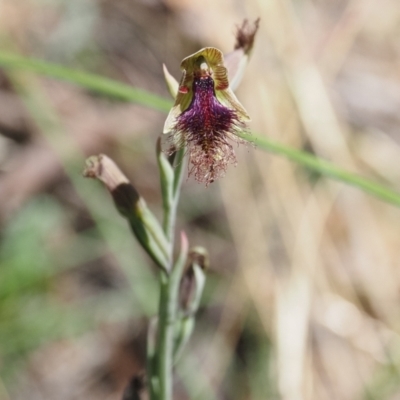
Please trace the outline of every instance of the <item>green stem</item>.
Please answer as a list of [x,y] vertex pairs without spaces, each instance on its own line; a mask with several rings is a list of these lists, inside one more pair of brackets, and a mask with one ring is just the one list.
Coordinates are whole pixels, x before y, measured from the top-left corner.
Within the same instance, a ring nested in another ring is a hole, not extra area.
[[[173,376],[173,366],[175,330],[175,324],[177,316],[178,306],[179,287],[188,251],[186,237],[182,237],[180,256],[173,267],[173,252],[175,237],[176,214],[179,201],[180,190],[184,168],[184,149],[180,149],[177,153],[175,161],[174,180],[169,180],[164,177],[161,180],[161,185],[167,185],[171,186],[163,189],[164,217],[164,227],[165,235],[169,243],[169,249],[170,265],[169,272],[160,271],[160,295],[158,325],[158,336],[155,357],[156,371],[148,371],[151,375],[150,392],[154,394],[157,400],[172,400]],[[161,176],[163,167],[165,172],[167,168],[159,163]],[[157,387],[154,387],[154,381],[157,381]],[[153,374],[157,374],[156,378]]]
[[173,248],[174,242],[174,234],[176,219],[176,214],[179,201],[181,184],[182,180],[183,172],[185,149],[183,147],[175,153],[174,161],[175,169],[171,164],[161,149],[161,140],[158,138],[156,150],[158,165],[160,173],[161,194],[162,194],[164,216],[163,219],[163,225],[164,235],[169,243],[168,253],[171,261],[172,259]]
[[168,211],[168,217],[166,223],[165,229],[166,229],[165,233],[167,237],[170,241],[171,247],[170,246],[171,256],[172,256],[174,241],[174,234],[176,222],[176,217],[180,196],[180,190],[182,181],[185,162],[184,157],[185,153],[185,149],[183,148],[178,150],[175,158],[175,168],[173,186],[173,193],[172,191],[173,200],[170,208]]
[[170,276],[162,272],[161,271],[160,282],[160,295],[158,333],[158,339],[156,356],[157,358],[157,378],[158,383],[157,394],[157,400],[172,400],[172,368],[173,362],[172,358],[173,354],[170,348],[173,346],[174,332],[173,328],[174,310],[171,300],[170,283]]
[[147,371],[149,383],[148,382],[149,394],[150,400],[157,400],[157,396],[156,389],[158,387],[158,383],[156,371],[157,370],[156,359],[156,334],[158,326],[158,319],[154,318],[150,320],[148,329],[147,338]]
[[173,374],[174,339],[175,333],[175,325],[177,318],[179,295],[179,291],[180,283],[188,253],[188,246],[186,237],[183,234],[181,242],[181,250],[178,258],[169,275],[161,272],[161,284],[159,314],[159,328],[157,350],[158,380],[159,383],[158,400],[172,400]]
[[[159,319],[159,339],[157,355],[158,357],[158,368],[160,388],[160,400],[170,400],[172,396],[173,368],[174,340],[174,328],[178,306],[178,298],[179,286],[183,270],[187,255],[187,250],[182,242],[181,254],[169,275],[162,274],[161,281]],[[176,154],[173,187],[173,199],[170,209],[165,211],[165,233],[170,243],[170,255],[172,264],[174,241],[174,233],[176,222],[176,216],[183,173],[184,157],[184,149],[180,149]]]

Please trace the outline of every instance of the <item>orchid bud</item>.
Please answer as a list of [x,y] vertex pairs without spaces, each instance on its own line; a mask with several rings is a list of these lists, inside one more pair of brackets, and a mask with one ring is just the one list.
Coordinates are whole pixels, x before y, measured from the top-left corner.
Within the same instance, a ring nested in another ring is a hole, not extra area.
[[134,234],[144,249],[160,268],[167,271],[168,265],[168,243],[163,231],[156,218],[147,206],[145,201],[114,162],[107,156],[102,154],[90,157],[86,161],[86,167],[83,173],[84,177],[94,178],[100,180],[106,187],[112,196],[116,207],[122,216],[127,219]]

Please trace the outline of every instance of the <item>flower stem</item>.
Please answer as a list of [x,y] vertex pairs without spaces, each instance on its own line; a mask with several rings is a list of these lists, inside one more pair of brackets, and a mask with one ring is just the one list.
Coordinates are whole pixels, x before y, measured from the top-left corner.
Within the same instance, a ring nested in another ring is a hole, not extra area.
[[173,195],[173,201],[170,208],[169,213],[168,223],[166,224],[166,228],[165,234],[170,243],[171,259],[172,255],[174,243],[174,233],[176,222],[176,216],[180,195],[180,191],[182,180],[185,161],[184,158],[185,153],[185,149],[183,148],[178,150],[175,157],[175,172],[172,191]]
[[[165,235],[168,241],[169,247],[169,266],[168,271],[160,270],[160,296],[158,318],[158,332],[155,355],[154,353],[155,361],[151,365],[155,366],[155,370],[149,371],[150,377],[150,386],[151,400],[172,400],[174,352],[175,324],[177,316],[179,289],[180,283],[188,253],[188,245],[186,237],[183,233],[181,239],[181,246],[179,255],[175,263],[173,261],[173,254],[175,234],[176,216],[179,198],[183,172],[184,156],[184,149],[177,151],[175,159],[174,179],[170,180],[163,178],[162,163],[159,163],[161,174],[161,185],[164,185],[163,196],[168,198],[163,198],[164,210],[164,221],[163,226]],[[165,189],[165,185],[171,186]],[[156,386],[153,382],[157,382]]]
[[167,274],[161,271],[161,285],[159,311],[158,341],[157,350],[158,370],[159,392],[158,400],[172,400],[173,366],[174,343],[175,325],[177,317],[179,290],[180,283],[188,253],[188,245],[186,236],[182,233],[181,242],[181,250],[176,262],[173,267],[171,273]]
[[160,293],[158,335],[157,356],[157,370],[159,387],[157,400],[172,400],[172,368],[173,362],[172,358],[173,352],[173,327],[174,309],[171,303],[171,297],[169,281],[171,277],[161,271],[160,276]]

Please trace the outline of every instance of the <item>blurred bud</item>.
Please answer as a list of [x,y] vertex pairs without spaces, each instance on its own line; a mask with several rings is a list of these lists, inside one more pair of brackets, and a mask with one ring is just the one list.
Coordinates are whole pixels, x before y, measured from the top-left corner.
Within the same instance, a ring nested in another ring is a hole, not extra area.
[[236,90],[241,81],[248,63],[254,44],[254,39],[259,27],[259,23],[260,19],[259,18],[252,24],[247,21],[249,20],[244,20],[241,26],[237,27],[236,38],[236,42],[234,47],[234,51],[226,55],[225,56],[225,62],[230,80],[230,85],[232,90]]
[[145,201],[139,194],[126,177],[112,160],[101,153],[100,155],[90,157],[86,162],[86,167],[83,173],[84,177],[94,178],[99,180],[104,184],[111,194],[118,210],[129,222],[132,230],[138,240],[142,246],[159,267],[165,270],[168,268],[168,244],[164,234],[157,220],[147,206]]
[[187,314],[192,314],[196,312],[200,303],[202,293],[204,288],[205,280],[205,272],[209,266],[209,259],[207,250],[204,248],[199,246],[191,249],[188,258],[189,263],[185,273],[181,280],[180,295],[180,302],[182,311]]
[[250,118],[230,88],[226,69],[221,51],[215,48],[209,47],[201,50],[183,60],[181,66],[183,73],[175,103],[170,112],[165,123],[163,132],[170,135],[172,146],[176,149],[187,148],[189,156],[189,175],[193,174],[196,180],[207,185],[216,179],[224,175],[229,164],[236,164],[236,158],[231,141],[238,143],[244,142],[237,134],[244,131]]
[[98,179],[104,183],[109,191],[111,192],[116,189],[119,185],[129,183],[127,178],[119,169],[114,162],[108,157],[102,154],[98,155],[89,157],[86,161],[86,166],[83,172],[83,174],[85,177]]
[[247,19],[243,21],[242,25],[237,28],[235,48],[235,50],[242,49],[246,55],[250,54],[253,48],[254,43],[254,39],[259,27],[260,17],[254,21],[251,25]]
[[189,262],[192,264],[196,264],[205,271],[207,271],[209,267],[209,255],[207,250],[203,247],[199,246],[195,246],[190,250],[189,255]]
[[208,269],[209,262],[208,257],[208,252],[202,247],[196,247],[191,249],[188,256],[189,264],[184,275],[181,280],[180,293],[180,307],[182,316],[179,320],[176,326],[176,331],[174,355],[174,361],[178,359],[187,343],[193,331],[195,323],[195,315],[199,307],[206,279],[205,271]]

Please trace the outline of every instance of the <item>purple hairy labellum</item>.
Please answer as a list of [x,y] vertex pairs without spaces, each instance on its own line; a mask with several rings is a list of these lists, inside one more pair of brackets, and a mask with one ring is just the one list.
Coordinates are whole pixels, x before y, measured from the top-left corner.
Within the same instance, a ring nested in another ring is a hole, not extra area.
[[236,158],[232,143],[241,143],[245,142],[236,134],[246,130],[246,122],[251,119],[230,88],[226,68],[223,63],[223,54],[216,48],[205,48],[183,60],[181,66],[183,73],[175,103],[165,123],[164,132],[170,134],[171,149],[178,149],[185,147],[189,155],[189,175],[193,175],[197,181],[207,184],[224,175],[229,164],[236,164]]

